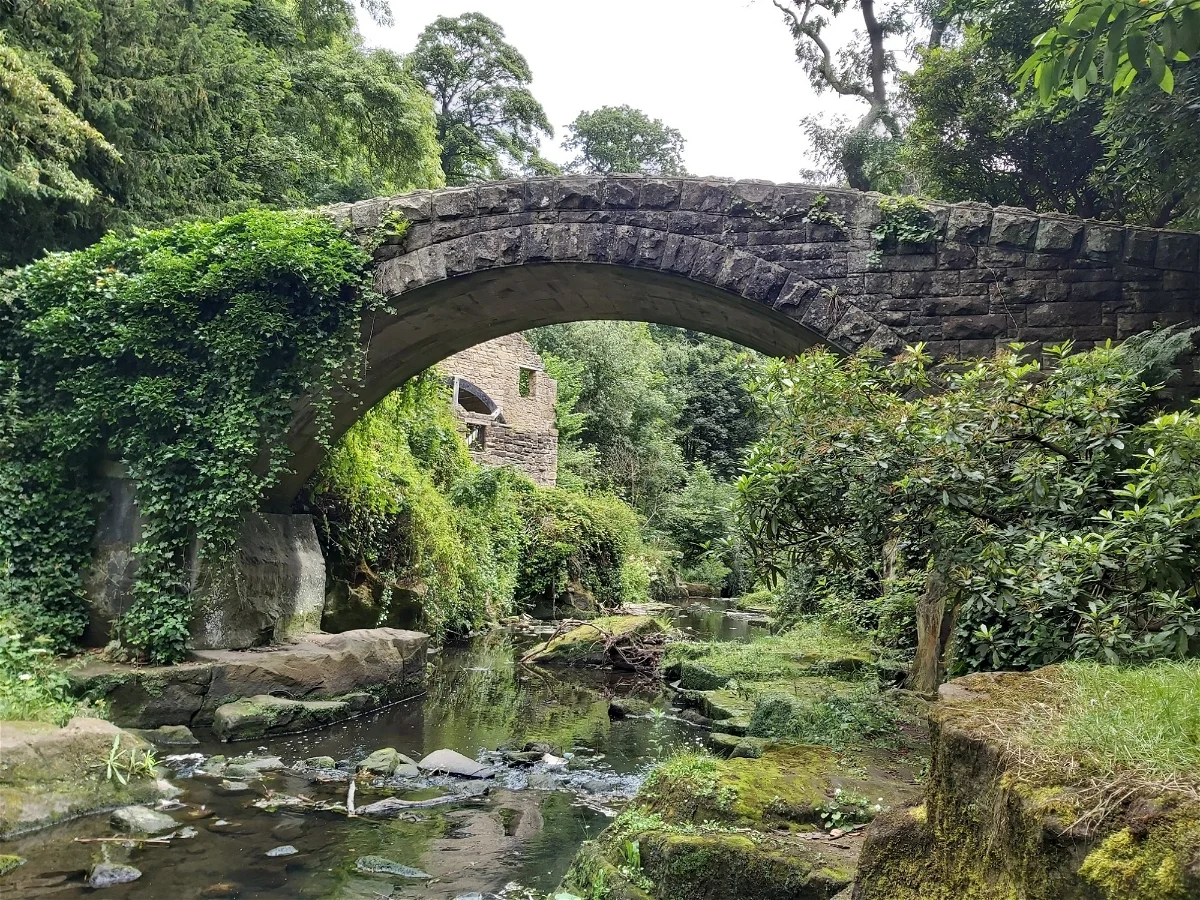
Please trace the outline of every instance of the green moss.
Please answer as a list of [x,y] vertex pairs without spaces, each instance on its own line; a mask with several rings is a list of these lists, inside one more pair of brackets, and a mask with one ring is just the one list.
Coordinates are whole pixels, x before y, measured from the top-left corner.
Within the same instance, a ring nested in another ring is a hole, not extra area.
[[743,683],[794,679],[818,674],[851,675],[869,664],[873,657],[870,647],[861,640],[837,633],[813,623],[802,623],[787,631],[745,643],[717,642],[677,642],[668,648],[666,659],[669,671],[673,667],[682,678],[685,668],[698,680],[695,684],[683,683],[682,687],[724,686],[731,678]]
[[19,856],[7,854],[0,854],[0,878],[8,874],[25,863],[25,859]]
[[1138,835],[1128,826],[1108,836],[1088,854],[1079,870],[1081,879],[1099,890],[1104,900],[1178,900],[1195,897],[1200,889],[1200,872],[1196,871],[1200,842],[1200,821],[1184,820]]

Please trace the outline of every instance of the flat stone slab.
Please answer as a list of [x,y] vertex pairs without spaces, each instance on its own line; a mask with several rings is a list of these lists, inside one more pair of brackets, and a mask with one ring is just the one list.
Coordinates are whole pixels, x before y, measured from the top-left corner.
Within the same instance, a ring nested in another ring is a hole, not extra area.
[[213,726],[218,708],[238,698],[284,694],[296,700],[325,700],[359,694],[364,697],[358,710],[412,696],[424,686],[428,636],[418,632],[389,628],[351,630],[340,634],[315,634],[295,643],[269,649],[196,651],[190,661],[175,666],[151,667],[93,663],[68,673],[78,693],[91,699],[105,701],[113,721],[124,727],[154,729],[162,725]]
[[0,726],[0,839],[89,813],[156,800],[171,788],[167,782],[135,775],[122,785],[119,780],[106,778],[104,768],[97,765],[107,758],[116,738],[126,760],[130,751],[144,752],[151,748],[147,742],[107,721],[78,716],[61,729],[47,723],[5,722]]

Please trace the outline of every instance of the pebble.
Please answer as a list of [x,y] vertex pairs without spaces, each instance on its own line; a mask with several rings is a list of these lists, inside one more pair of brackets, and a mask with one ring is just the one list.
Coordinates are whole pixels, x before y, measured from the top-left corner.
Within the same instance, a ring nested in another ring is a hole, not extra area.
[[284,857],[294,855],[299,852],[294,846],[289,844],[276,847],[266,852],[266,856],[271,858],[280,857]]
[[357,859],[354,865],[358,871],[371,874],[382,874],[414,879],[428,879],[432,876],[421,870],[401,864],[385,858],[376,856],[364,856]]

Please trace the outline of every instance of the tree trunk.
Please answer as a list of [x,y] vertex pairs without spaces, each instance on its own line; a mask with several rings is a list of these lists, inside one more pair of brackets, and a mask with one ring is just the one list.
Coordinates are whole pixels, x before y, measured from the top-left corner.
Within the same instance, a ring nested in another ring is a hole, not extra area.
[[911,690],[921,694],[935,694],[943,679],[954,623],[954,610],[949,605],[951,586],[946,569],[935,559],[931,563],[927,573],[925,589],[916,607],[917,631],[917,649],[907,685]]

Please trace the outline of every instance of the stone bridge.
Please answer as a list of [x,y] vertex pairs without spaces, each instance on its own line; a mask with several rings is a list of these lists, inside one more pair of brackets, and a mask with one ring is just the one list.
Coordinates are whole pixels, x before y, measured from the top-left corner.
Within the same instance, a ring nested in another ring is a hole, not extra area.
[[[466,347],[510,332],[561,322],[591,319],[645,320],[713,333],[771,355],[788,356],[819,342],[847,352],[866,345],[887,352],[921,340],[938,354],[983,355],[1012,340],[1038,345],[1072,339],[1082,348],[1168,323],[1198,319],[1200,235],[1129,227],[977,204],[926,204],[938,239],[922,245],[881,246],[871,234],[881,219],[879,194],[753,181],[612,176],[515,180],[358,202],[329,208],[332,215],[374,246],[376,284],[396,310],[364,322],[365,380],[356,397],[341,397],[333,415],[335,439],[367,409],[415,374]],[[294,471],[271,497],[271,507],[284,511],[323,457],[309,410],[300,409],[289,440]],[[403,238],[393,237],[401,220],[409,223]]]
[[[409,377],[470,346],[508,333],[549,324],[588,319],[645,320],[713,333],[771,355],[788,356],[819,342],[847,352],[867,345],[888,353],[920,340],[940,354],[983,355],[1014,339],[1035,345],[1072,339],[1082,348],[1162,324],[1200,320],[1200,235],[1141,229],[974,204],[927,204],[936,239],[920,245],[880,246],[872,233],[881,220],[880,195],[765,182],[616,176],[517,180],[372,200],[329,208],[329,212],[374,250],[375,283],[395,311],[373,314],[361,327],[366,358],[361,385],[334,400],[332,440]],[[310,517],[286,514],[324,454],[311,409],[300,403],[288,436],[291,469],[244,531],[237,564],[226,572],[194,573],[197,614],[192,628],[194,647],[245,647],[269,632],[277,641],[313,627],[324,605],[325,566]],[[96,561],[86,583],[94,614],[90,640],[107,641],[107,622],[127,608],[140,526],[130,484],[115,472],[98,532]]]

